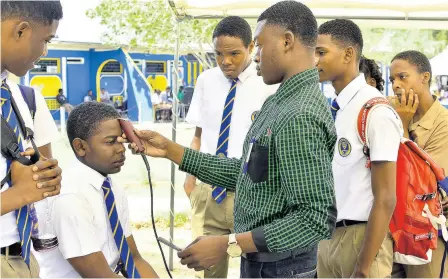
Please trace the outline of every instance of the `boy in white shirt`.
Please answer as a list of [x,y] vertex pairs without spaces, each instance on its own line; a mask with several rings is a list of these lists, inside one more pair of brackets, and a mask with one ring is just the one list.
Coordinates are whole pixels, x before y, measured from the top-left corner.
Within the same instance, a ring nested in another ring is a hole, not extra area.
[[132,236],[127,199],[124,190],[111,179],[110,174],[118,173],[125,162],[125,149],[122,143],[117,142],[117,138],[123,134],[118,120],[120,116],[114,108],[103,103],[90,102],[82,104],[72,111],[69,117],[67,125],[67,133],[72,148],[78,160],[70,168],[66,169],[63,179],[64,189],[59,196],[52,200],[49,207],[52,233],[57,236],[59,243],[58,249],[41,253],[43,257],[37,257],[41,269],[40,278],[74,278],[79,277],[110,278],[117,277],[120,270],[125,277],[134,278],[153,278],[157,276],[150,264],[141,257]]
[[401,122],[390,108],[380,107],[371,112],[366,130],[370,150],[371,168],[366,167],[367,160],[363,150],[363,145],[358,138],[357,125],[358,115],[363,105],[372,98],[383,96],[377,89],[367,84],[364,75],[359,73],[359,65],[363,44],[362,33],[358,26],[350,20],[336,19],[320,25],[316,53],[319,59],[317,66],[321,81],[331,81],[337,96],[333,101],[331,110],[335,119],[336,132],[338,137],[333,160],[333,171],[338,215],[335,234],[331,240],[320,241],[318,256],[318,278],[335,278],[360,277],[383,278],[391,275],[393,260],[393,242],[388,233],[390,220],[396,204],[396,163],[400,141],[402,134]]

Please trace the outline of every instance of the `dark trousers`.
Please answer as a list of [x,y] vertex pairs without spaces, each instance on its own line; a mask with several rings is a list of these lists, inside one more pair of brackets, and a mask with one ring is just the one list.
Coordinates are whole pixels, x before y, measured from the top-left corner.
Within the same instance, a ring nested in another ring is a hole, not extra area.
[[275,262],[256,262],[248,260],[243,257],[241,258],[240,277],[243,278],[314,278],[316,273],[317,259],[317,247],[306,253],[299,254],[289,258]]

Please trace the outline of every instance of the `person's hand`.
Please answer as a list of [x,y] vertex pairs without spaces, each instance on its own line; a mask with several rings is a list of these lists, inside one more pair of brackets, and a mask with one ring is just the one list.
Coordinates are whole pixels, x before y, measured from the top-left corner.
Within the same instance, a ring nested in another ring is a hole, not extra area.
[[397,92],[396,96],[389,97],[388,99],[393,108],[394,108],[400,117],[404,125],[404,127],[408,127],[409,124],[413,118],[415,114],[418,107],[419,103],[418,95],[414,93],[413,89],[410,89],[408,93],[402,88],[401,91]]
[[[58,165],[58,161],[55,159],[47,159],[41,155],[41,159],[34,165],[26,166],[17,161],[13,161],[11,165],[11,183],[13,187],[20,195],[24,199],[26,204],[36,202],[48,197],[54,196],[59,194],[61,185],[62,175],[61,177],[62,170]],[[28,150],[24,153],[31,154]]]
[[178,257],[181,258],[181,264],[184,265],[191,269],[195,269],[196,271],[200,271],[208,268],[218,263],[227,256],[228,236],[224,235],[225,236],[205,236],[199,237],[194,241],[186,248],[178,253]]
[[369,276],[369,272],[367,271],[363,271],[359,269],[356,266],[350,278],[368,278]]
[[[167,154],[168,144],[170,141],[158,133],[153,131],[147,130],[141,131],[134,128],[134,132],[141,141],[144,148],[144,153],[148,156],[155,157],[159,157],[166,158]],[[138,146],[134,143],[130,143],[127,139],[126,135],[123,133],[122,137],[117,139],[120,142],[125,143],[129,143],[129,149],[131,149],[134,154],[138,153]]]

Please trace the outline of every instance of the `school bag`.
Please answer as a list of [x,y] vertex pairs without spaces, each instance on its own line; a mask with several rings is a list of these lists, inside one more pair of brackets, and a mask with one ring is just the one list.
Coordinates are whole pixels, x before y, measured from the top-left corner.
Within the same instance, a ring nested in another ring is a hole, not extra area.
[[[445,224],[446,220],[442,213],[442,208],[439,198],[439,188],[448,191],[448,179],[441,168],[414,142],[403,137],[400,143],[397,160],[397,168],[396,189],[397,203],[390,222],[389,227],[394,243],[393,249],[394,255],[394,262],[409,265],[421,265],[431,262],[432,253],[437,247],[438,231],[439,229],[446,244],[448,240],[448,232]],[[387,99],[380,97],[370,99],[364,104],[358,115],[357,126],[358,137],[363,145],[363,151],[367,159],[366,167],[370,168],[371,164],[367,128],[369,121],[369,114],[377,108],[383,106],[390,108],[399,120],[399,117],[390,105]],[[442,265],[442,273],[445,266]]]

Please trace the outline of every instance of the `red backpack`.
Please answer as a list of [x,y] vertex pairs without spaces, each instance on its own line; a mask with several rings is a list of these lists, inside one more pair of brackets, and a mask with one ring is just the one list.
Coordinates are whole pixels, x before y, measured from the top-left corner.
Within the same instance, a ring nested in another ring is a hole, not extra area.
[[[442,213],[442,208],[439,199],[438,187],[448,188],[448,180],[444,174],[444,170],[437,165],[417,144],[410,140],[402,138],[399,148],[397,162],[397,176],[396,180],[397,186],[396,190],[397,202],[389,227],[394,241],[394,262],[411,265],[419,265],[431,262],[432,250],[437,249],[438,229],[442,231],[443,238],[448,241],[448,234],[445,224],[446,220]],[[375,108],[382,106],[387,106],[395,112],[386,99],[378,96],[366,102],[359,113],[357,124],[358,136],[363,146],[363,151],[367,159],[366,167],[370,168],[369,146],[367,134],[368,115]]]

